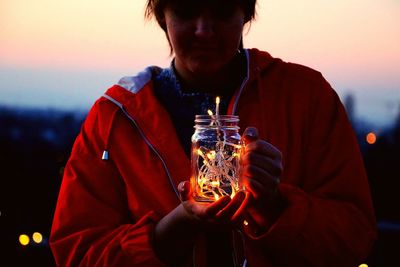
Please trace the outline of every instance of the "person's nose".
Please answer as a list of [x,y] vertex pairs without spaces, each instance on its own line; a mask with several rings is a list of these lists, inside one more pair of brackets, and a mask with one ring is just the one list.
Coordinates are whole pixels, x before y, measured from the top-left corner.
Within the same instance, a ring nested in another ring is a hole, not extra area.
[[211,37],[214,33],[214,28],[215,24],[214,20],[211,16],[207,15],[202,15],[198,17],[197,16],[195,23],[195,34],[197,37],[208,38],[206,37]]

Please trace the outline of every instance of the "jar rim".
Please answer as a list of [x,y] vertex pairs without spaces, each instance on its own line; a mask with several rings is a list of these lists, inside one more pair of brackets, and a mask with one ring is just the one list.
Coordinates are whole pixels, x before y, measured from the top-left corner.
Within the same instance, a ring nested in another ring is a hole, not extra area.
[[194,128],[197,129],[201,130],[208,129],[220,129],[222,128],[226,130],[238,130],[241,128],[238,126],[239,122],[239,116],[235,115],[196,115],[195,118],[195,124]]
[[195,115],[195,123],[202,122],[220,121],[227,122],[238,122],[239,120],[239,116],[235,115]]

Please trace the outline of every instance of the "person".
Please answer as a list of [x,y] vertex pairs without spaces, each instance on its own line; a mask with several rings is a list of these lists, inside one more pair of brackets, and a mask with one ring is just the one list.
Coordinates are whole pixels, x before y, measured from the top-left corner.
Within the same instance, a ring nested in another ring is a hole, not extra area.
[[[165,33],[174,57],[169,68],[151,66],[136,75],[123,78],[98,99],[90,111],[76,140],[64,172],[49,242],[58,266],[358,266],[367,256],[376,236],[375,220],[367,178],[354,134],[338,96],[319,72],[305,66],[285,62],[259,49],[244,49],[242,35],[244,27],[254,19],[256,0],[205,0],[201,1],[147,0],[146,16],[155,18]],[[241,158],[241,181],[246,187],[232,198],[226,196],[212,203],[200,203],[193,200],[188,180],[191,174],[190,163],[190,137],[193,133],[194,114],[206,114],[206,109],[213,108],[215,96],[221,96],[220,114],[235,114],[239,116],[245,150]]]

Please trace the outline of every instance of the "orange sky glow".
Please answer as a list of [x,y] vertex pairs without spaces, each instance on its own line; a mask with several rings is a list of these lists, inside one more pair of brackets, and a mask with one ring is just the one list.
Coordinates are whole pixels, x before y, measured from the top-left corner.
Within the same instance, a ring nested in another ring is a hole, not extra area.
[[[2,0],[0,6],[1,23],[0,36],[0,58],[3,63],[13,65],[68,68],[92,68],[117,69],[141,67],[151,64],[166,65],[169,61],[167,44],[163,34],[154,21],[145,22],[143,18],[144,0],[117,0],[112,2],[88,0],[82,1],[60,0],[56,1],[48,0]],[[366,71],[390,70],[400,66],[400,2],[395,0],[351,0],[321,1],[307,0],[259,0],[257,20],[252,24],[249,32],[245,37],[245,45],[269,51],[274,55],[290,61],[297,61],[318,67],[337,69],[362,68]]]

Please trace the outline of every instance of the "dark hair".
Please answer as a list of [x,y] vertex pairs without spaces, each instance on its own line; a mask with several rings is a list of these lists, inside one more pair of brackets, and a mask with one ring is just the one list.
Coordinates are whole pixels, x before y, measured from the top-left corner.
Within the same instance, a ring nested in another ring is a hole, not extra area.
[[220,2],[226,6],[236,4],[243,10],[245,17],[245,21],[246,23],[254,19],[256,14],[255,10],[256,2],[258,0],[197,0],[147,0],[145,12],[145,18],[149,19],[154,16],[161,28],[166,32],[166,26],[164,22],[164,10],[169,4],[180,5],[180,1],[193,1],[192,4],[197,4],[200,2],[207,4],[214,2]]

